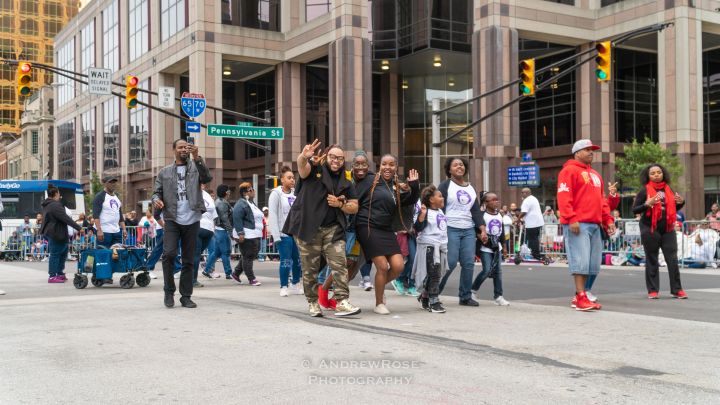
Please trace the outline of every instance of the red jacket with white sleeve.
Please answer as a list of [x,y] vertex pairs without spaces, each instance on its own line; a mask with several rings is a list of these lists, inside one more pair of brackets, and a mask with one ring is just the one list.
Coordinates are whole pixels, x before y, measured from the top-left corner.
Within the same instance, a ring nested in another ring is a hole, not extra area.
[[614,222],[609,209],[608,202],[604,195],[604,184],[599,174],[590,166],[573,159],[565,163],[559,175],[558,180],[557,198],[560,215],[560,223],[569,224],[576,222],[601,224],[604,228]]

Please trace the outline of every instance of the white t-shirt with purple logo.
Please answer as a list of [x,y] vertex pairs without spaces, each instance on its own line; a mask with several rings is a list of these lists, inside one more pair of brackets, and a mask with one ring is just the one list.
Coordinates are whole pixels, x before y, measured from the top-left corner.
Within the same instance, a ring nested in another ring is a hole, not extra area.
[[[504,241],[499,240],[500,235],[503,233],[503,217],[500,213],[492,214],[485,212],[484,215],[484,219],[486,226],[486,231],[489,237],[493,237],[498,238],[499,245],[502,251],[502,242]],[[494,252],[492,250],[483,246],[480,251],[492,253]]]
[[474,228],[474,224],[470,210],[475,202],[477,195],[475,190],[472,185],[460,186],[450,180],[446,205],[447,225],[454,228],[465,229]]
[[417,243],[430,244],[448,244],[447,227],[447,219],[442,210],[438,209],[436,210],[428,209],[426,219],[427,223],[422,232],[420,232],[417,238]]

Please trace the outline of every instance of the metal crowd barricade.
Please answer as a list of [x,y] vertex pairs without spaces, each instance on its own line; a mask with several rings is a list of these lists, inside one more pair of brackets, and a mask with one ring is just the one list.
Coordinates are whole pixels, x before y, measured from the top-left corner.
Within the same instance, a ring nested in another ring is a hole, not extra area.
[[[279,254],[277,250],[277,247],[271,235],[266,238],[261,239],[261,243],[260,250],[258,254],[258,260],[262,261],[269,260],[279,260]],[[231,254],[231,258],[235,259],[239,259],[241,255],[240,247],[237,242],[233,240],[232,243]]]
[[706,268],[708,267],[717,268],[719,263],[720,251],[719,247],[720,243],[720,221],[704,221],[685,221],[682,225],[681,229],[676,228],[676,235],[678,243],[678,259],[682,267],[697,268]]
[[46,261],[48,256],[48,241],[39,234],[39,228],[32,225],[26,233],[24,226],[3,226],[0,236],[0,259],[5,260],[21,260]]

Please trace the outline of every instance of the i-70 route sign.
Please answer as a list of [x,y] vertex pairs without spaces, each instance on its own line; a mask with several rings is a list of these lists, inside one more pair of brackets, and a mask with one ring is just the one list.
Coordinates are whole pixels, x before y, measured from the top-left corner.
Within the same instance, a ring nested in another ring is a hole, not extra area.
[[206,105],[206,100],[204,94],[194,93],[190,93],[186,92],[182,94],[181,101],[181,107],[183,111],[187,116],[191,118],[195,118],[201,115],[205,111]]

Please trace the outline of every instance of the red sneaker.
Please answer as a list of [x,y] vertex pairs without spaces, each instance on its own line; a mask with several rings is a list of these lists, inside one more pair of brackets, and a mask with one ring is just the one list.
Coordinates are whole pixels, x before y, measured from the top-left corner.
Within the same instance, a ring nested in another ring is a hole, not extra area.
[[574,296],[571,302],[571,303],[570,307],[572,308],[576,308],[577,306],[577,296],[578,295]]
[[688,297],[684,290],[679,290],[677,293],[673,294],[672,294],[674,298],[681,299],[687,299]]
[[659,295],[658,292],[654,291],[648,293],[648,299],[659,299]]
[[328,309],[335,309],[337,303],[335,299],[328,299],[328,291],[323,289],[322,285],[318,285],[318,302],[321,307]]
[[589,311],[596,310],[601,308],[600,304],[596,304],[591,302],[587,297],[586,293],[584,291],[576,294],[576,305],[575,309],[579,311]]

